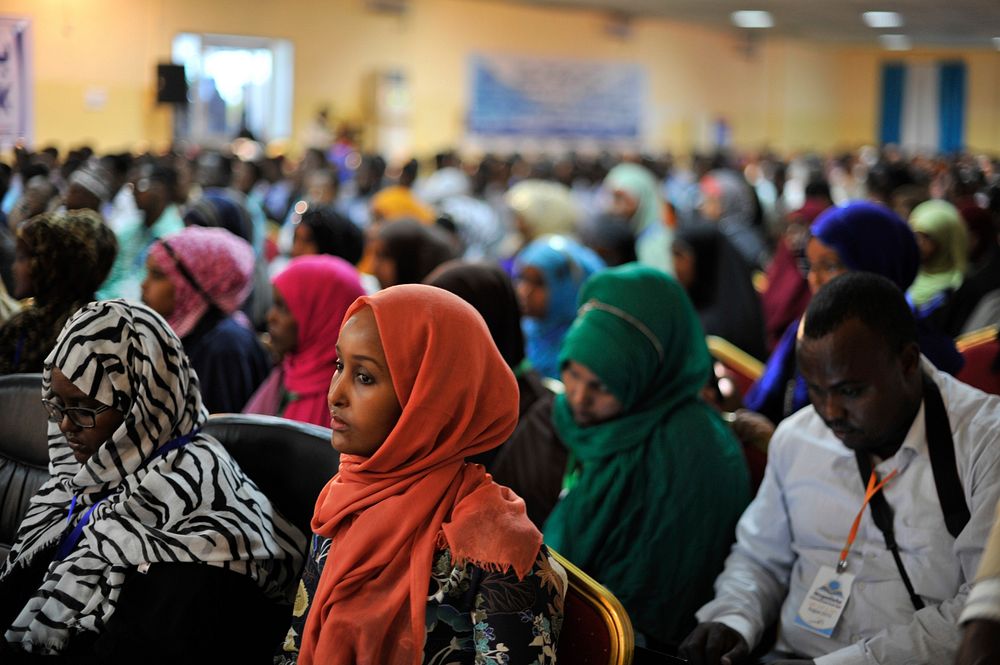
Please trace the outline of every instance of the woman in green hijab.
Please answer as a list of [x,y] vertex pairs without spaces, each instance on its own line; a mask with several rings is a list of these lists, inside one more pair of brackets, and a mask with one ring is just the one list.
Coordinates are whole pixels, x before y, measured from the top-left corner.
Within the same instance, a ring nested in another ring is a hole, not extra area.
[[908,221],[916,236],[921,258],[921,265],[917,276],[907,293],[914,306],[925,316],[935,309],[939,309],[962,284],[967,263],[968,245],[966,229],[960,213],[952,204],[942,200],[931,200],[920,204],[912,212]]
[[711,373],[711,361],[697,315],[679,283],[660,271],[633,263],[596,274],[581,287],[579,315],[565,338],[559,359],[567,392],[556,399],[553,416],[556,428],[571,453],[571,471],[564,484],[568,490],[544,525],[545,541],[610,589],[623,602],[635,626],[654,645],[677,644],[695,624],[693,613],[712,596],[712,584],[730,548],[735,524],[750,498],[747,467],[738,444],[720,417],[698,397]]

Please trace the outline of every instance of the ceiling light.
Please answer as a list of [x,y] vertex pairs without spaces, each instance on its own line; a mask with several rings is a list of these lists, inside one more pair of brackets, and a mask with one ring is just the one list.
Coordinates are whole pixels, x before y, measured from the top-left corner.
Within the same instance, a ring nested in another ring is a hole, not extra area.
[[746,10],[732,12],[731,17],[733,24],[740,28],[757,29],[770,28],[774,26],[773,18],[770,13],[766,11]]
[[898,34],[884,34],[879,36],[879,41],[885,50],[896,51],[903,51],[910,50],[911,46],[911,42],[909,36]]
[[869,11],[862,14],[863,21],[870,27],[875,29],[896,28],[903,26],[903,20],[901,15],[897,12],[883,11]]

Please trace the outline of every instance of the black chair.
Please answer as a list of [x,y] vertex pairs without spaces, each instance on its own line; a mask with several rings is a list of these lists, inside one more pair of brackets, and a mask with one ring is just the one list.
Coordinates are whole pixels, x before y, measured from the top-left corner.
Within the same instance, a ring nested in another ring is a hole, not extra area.
[[270,416],[254,415],[221,414],[211,416],[202,430],[220,441],[244,471],[290,522],[299,528],[308,536],[311,532],[310,523],[318,494],[339,468],[339,455],[331,446],[331,429]]
[[41,403],[41,374],[15,374],[0,377],[0,561],[5,560],[32,497],[43,483],[49,478],[48,461],[47,413]]

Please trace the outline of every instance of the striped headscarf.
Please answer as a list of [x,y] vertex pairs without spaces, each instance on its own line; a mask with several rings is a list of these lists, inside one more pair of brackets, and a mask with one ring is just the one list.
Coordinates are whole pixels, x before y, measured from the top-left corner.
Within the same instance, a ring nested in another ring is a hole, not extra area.
[[[65,325],[43,371],[43,395],[52,398],[51,375],[55,367],[89,397],[120,411],[125,419],[107,442],[82,464],[77,462],[56,423],[48,424],[50,478],[34,496],[0,578],[52,547],[67,527],[68,513],[77,521],[96,504],[76,547],[49,567],[39,588],[6,631],[5,640],[31,652],[58,653],[75,633],[102,632],[114,612],[126,574],[137,566],[162,562],[187,562],[207,564],[249,576],[269,597],[285,600],[301,559],[304,537],[280,515],[215,438],[198,433],[207,416],[194,375],[180,342],[163,319],[147,307],[117,300],[91,303],[75,314]],[[192,437],[188,443],[159,455],[157,450],[185,435]]]

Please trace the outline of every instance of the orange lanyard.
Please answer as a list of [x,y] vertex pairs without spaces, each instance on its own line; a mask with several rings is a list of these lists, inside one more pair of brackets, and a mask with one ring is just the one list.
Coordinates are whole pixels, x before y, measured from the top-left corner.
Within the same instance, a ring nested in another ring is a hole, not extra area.
[[876,493],[877,493],[892,479],[897,475],[898,468],[889,473],[886,477],[876,484],[877,478],[876,472],[873,468],[868,482],[865,497],[861,507],[851,527],[848,538],[840,556],[837,566],[837,572],[840,573],[846,571],[848,554],[855,540],[861,519],[867,506]]

